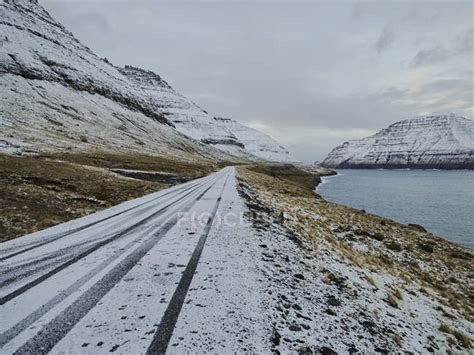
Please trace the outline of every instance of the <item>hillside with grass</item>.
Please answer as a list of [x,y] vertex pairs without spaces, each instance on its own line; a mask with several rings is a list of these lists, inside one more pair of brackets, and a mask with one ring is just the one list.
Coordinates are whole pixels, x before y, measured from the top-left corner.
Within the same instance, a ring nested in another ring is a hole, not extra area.
[[426,232],[421,226],[408,226],[352,208],[328,202],[313,192],[313,186],[320,176],[293,167],[270,165],[255,165],[238,168],[241,195],[245,200],[255,227],[259,233],[264,250],[262,266],[269,278],[268,303],[274,310],[273,321],[275,325],[275,349],[285,352],[297,347],[302,351],[316,348],[327,353],[359,351],[373,351],[387,353],[410,351],[421,352],[462,353],[472,348],[474,305],[472,297],[472,273],[474,262],[472,251]]

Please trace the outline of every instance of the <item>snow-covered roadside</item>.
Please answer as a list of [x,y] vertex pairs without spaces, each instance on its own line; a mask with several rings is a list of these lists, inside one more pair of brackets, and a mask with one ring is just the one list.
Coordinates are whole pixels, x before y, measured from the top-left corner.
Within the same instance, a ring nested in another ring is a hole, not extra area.
[[[469,319],[469,301],[465,299],[453,300],[450,292],[465,292],[455,284],[444,290],[434,288],[435,281],[426,279],[422,271],[431,270],[431,277],[437,277],[436,272],[452,265],[441,260],[433,262],[421,254],[408,253],[412,236],[399,236],[400,245],[390,241],[393,233],[413,233],[408,229],[392,224],[384,230],[387,235],[377,234],[371,219],[385,227],[390,222],[378,217],[372,217],[342,206],[330,204],[314,197],[298,197],[300,192],[268,176],[265,182],[262,174],[253,174],[242,167],[239,171],[241,192],[253,214],[258,233],[256,242],[261,247],[263,257],[257,261],[257,268],[267,276],[262,279],[268,292],[263,299],[269,322],[274,329],[272,339],[273,349],[284,353],[300,351],[331,354],[356,352],[373,353],[412,352],[416,353],[439,352],[463,352],[471,347],[474,325]],[[456,282],[465,282],[465,271],[451,276],[443,286]],[[420,244],[431,238],[416,234]],[[360,229],[361,219],[371,230]],[[460,252],[459,248],[451,247],[447,253]],[[407,263],[418,264],[413,271]],[[346,228],[345,223],[350,223],[351,228]]]
[[447,342],[439,336],[437,327],[441,319],[433,308],[437,304],[423,295],[414,296],[404,292],[396,307],[389,306],[384,300],[388,292],[393,292],[392,285],[398,285],[400,280],[387,274],[381,275],[376,273],[366,272],[368,279],[364,278],[362,269],[354,269],[349,264],[326,252],[322,253],[309,245],[300,245],[290,238],[286,230],[275,224],[270,229],[261,232],[257,240],[263,251],[263,257],[257,261],[257,268],[266,275],[262,280],[268,293],[263,297],[268,321],[273,327],[272,348],[283,353],[302,351],[319,353],[376,352],[384,353],[400,351],[397,341],[405,351],[425,352],[433,350],[442,351],[449,348]]

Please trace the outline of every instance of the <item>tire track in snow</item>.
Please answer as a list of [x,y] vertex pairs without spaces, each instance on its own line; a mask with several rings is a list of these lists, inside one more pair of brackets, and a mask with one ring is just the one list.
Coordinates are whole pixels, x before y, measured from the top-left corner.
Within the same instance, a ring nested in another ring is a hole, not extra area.
[[49,260],[45,260],[40,266],[38,263],[31,263],[34,268],[30,268],[25,270],[16,270],[14,266],[5,270],[1,270],[0,283],[0,289],[4,288],[8,286],[25,278],[32,276],[52,267],[59,262],[67,260],[68,256],[61,258],[57,258],[50,262],[46,262]]
[[[32,352],[40,346],[41,351],[47,352],[69,332],[78,321],[94,307],[105,294],[118,283],[129,270],[138,263],[145,254],[158,243],[161,238],[177,223],[176,212],[170,221],[169,220],[156,231],[137,249],[120,263],[113,268],[110,272],[89,289],[77,300],[52,321],[45,326],[38,334],[16,351],[16,353],[27,353]],[[128,250],[128,247],[142,239],[149,231],[156,228],[153,226],[143,234],[128,244],[120,251],[110,257],[41,307],[0,335],[0,347],[2,347],[74,292],[78,290],[84,284]],[[204,184],[205,189],[184,208],[182,212],[186,212],[210,190],[213,185],[207,187]],[[39,338],[41,345],[38,344]],[[43,334],[49,332],[49,335]],[[65,324],[69,325],[65,328]]]
[[28,290],[75,263],[102,247],[117,239],[126,235],[138,227],[144,224],[166,210],[170,207],[186,198],[188,196],[194,191],[200,188],[200,185],[178,199],[161,208],[149,216],[139,221],[133,225],[107,239],[101,241],[62,264],[28,283],[0,298],[0,306],[14,299]]
[[[75,301],[51,321],[47,324],[34,336],[13,353],[16,354],[34,353],[40,348],[42,353],[46,353],[50,351],[100,300],[103,296],[111,290],[163,237],[177,222],[177,218],[174,218],[162,226],[149,238],[140,245],[140,247],[127,256],[124,260],[117,265],[101,279],[86,291]],[[188,204],[183,212],[189,211],[195,203],[201,199],[217,182],[213,182],[213,184],[207,188]],[[228,178],[228,174],[224,184],[225,185]]]
[[[121,215],[126,213],[162,198],[170,194],[178,192],[181,190],[185,191],[191,189],[194,185],[180,188],[170,191],[151,200],[147,201],[135,206],[129,208],[125,210],[90,223],[73,229],[66,232],[61,232],[52,236],[45,241],[42,241],[34,245],[2,257],[0,257],[0,261],[3,261],[32,250],[42,246],[53,242],[62,238],[73,234],[87,229],[96,225],[100,223]],[[16,247],[12,247],[13,250]]]
[[229,177],[228,174],[223,186],[220,194],[216,201],[211,215],[208,220],[204,230],[197,244],[178,285],[158,326],[151,343],[147,350],[147,355],[160,354],[165,354],[169,343],[188,291],[197,267],[208,236],[210,232],[213,223]]
[[112,255],[85,275],[80,278],[73,284],[63,291],[58,294],[45,304],[41,306],[26,317],[7,330],[0,334],[0,348],[2,347],[27,328],[70,295],[77,290],[93,277],[126,252],[145,235],[155,227],[150,227],[145,232]]
[[[45,269],[41,264],[55,258],[59,259],[52,263],[53,264],[72,257],[66,254],[72,250],[71,254],[76,255],[80,252],[79,248],[95,243],[100,239],[104,240],[110,236],[115,234],[120,231],[115,232],[111,233],[92,241],[86,240],[74,245],[65,247],[54,251],[43,257],[34,259],[23,264],[19,265],[15,264],[9,269],[0,269],[2,275],[7,275],[14,271],[17,275],[4,276],[0,277],[0,289],[12,283],[20,280],[25,277],[33,275]],[[193,189],[193,191],[201,186],[216,180],[214,179],[206,179],[196,186],[195,184],[185,189],[174,190],[163,195],[161,197],[168,195],[172,192],[179,194]],[[148,211],[151,209],[156,208],[156,206],[150,206],[146,208],[138,211],[128,217],[130,218],[134,216],[138,213],[143,213]],[[162,202],[165,202],[169,201],[175,197],[171,197]],[[26,271],[21,272],[22,269],[26,269]],[[0,297],[0,305],[2,300]]]

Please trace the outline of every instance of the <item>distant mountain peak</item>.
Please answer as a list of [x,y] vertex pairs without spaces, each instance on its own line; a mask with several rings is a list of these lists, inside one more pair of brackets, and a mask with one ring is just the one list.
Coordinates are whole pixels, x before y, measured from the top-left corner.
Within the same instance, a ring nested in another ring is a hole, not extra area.
[[465,118],[452,113],[420,116],[394,123],[371,136],[366,138],[346,142],[332,150],[322,163],[323,166],[335,168],[419,168],[460,169],[474,169],[474,121]]

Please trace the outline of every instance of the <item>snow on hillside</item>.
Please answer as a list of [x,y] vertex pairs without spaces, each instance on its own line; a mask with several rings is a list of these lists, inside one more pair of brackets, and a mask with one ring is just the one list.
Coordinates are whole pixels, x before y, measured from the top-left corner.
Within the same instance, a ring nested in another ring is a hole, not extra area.
[[223,153],[194,141],[175,131],[161,113],[155,111],[143,97],[143,93],[108,62],[99,58],[79,42],[60,24],[54,21],[44,9],[35,1],[7,1],[0,4],[0,98],[0,151],[9,153],[54,151],[59,149],[80,150],[93,148],[131,150],[152,154],[166,154],[178,157],[193,152],[215,158],[228,157]]
[[349,141],[333,149],[321,164],[327,167],[352,168],[441,168],[452,169],[459,168],[474,169],[474,122],[465,118],[450,114],[444,115],[433,115],[413,118],[395,123],[373,135],[364,139]]
[[[259,131],[241,124],[234,120],[226,118],[215,117],[214,119],[227,127],[239,141],[245,146],[245,150],[258,157],[265,160],[279,162],[296,162],[296,160],[287,150],[271,137]],[[218,146],[224,151],[225,147]]]
[[[60,149],[78,150],[91,148],[132,150],[152,154],[170,154],[177,157],[182,151],[193,152],[212,158],[223,159],[234,159],[228,153],[239,157],[255,159],[251,151],[259,152],[267,149],[275,153],[280,149],[277,143],[269,147],[267,138],[255,137],[267,143],[262,149],[254,149],[255,141],[248,150],[226,126],[213,119],[203,110],[175,91],[155,73],[131,67],[116,68],[105,59],[101,59],[79,41],[59,23],[52,19],[45,9],[32,0],[11,1],[0,2],[0,126],[0,151],[10,153],[50,151]],[[281,154],[255,154],[261,158],[272,157],[276,160],[286,160],[285,153],[283,149]]]
[[215,158],[225,157],[225,154],[193,141],[175,131],[172,127],[157,122],[139,112],[127,109],[123,106],[100,95],[93,95],[87,92],[65,87],[58,83],[42,80],[29,80],[10,74],[2,75],[0,83],[0,150],[7,153],[16,154],[23,152],[29,153],[46,152],[64,149],[69,150],[82,150],[96,148],[130,150],[143,153],[172,155],[177,158],[186,156],[185,151],[198,153]]
[[283,147],[270,137],[258,131],[230,119],[213,117],[194,103],[176,91],[158,75],[152,72],[130,66],[126,66],[118,70],[128,77],[147,93],[151,105],[157,110],[161,111],[166,118],[173,123],[177,130],[188,136],[237,156],[255,156],[264,160],[283,162],[295,161]]

